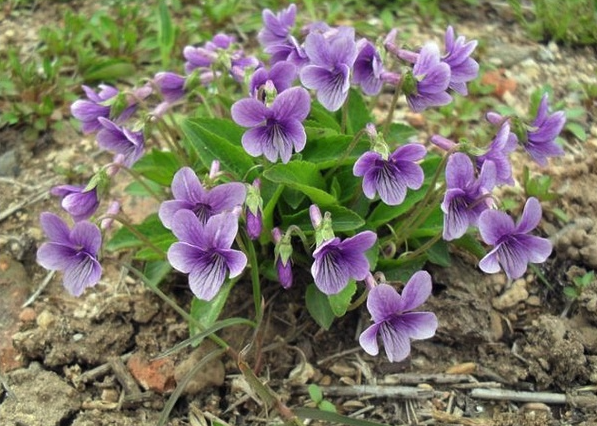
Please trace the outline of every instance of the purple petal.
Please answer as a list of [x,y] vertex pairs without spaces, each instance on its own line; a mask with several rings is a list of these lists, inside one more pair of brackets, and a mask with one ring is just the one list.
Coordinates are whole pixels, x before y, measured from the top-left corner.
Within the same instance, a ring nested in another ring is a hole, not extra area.
[[529,235],[517,235],[516,238],[520,242],[522,246],[526,248],[529,262],[534,263],[541,263],[545,261],[549,257],[551,253],[553,248],[552,243],[548,239]]
[[95,189],[85,192],[68,194],[63,199],[61,203],[63,209],[70,213],[76,222],[87,219],[93,215],[99,206],[99,201],[97,197],[97,191]]
[[171,229],[174,215],[179,211],[184,209],[192,211],[196,205],[184,200],[169,200],[163,202],[160,206],[158,213],[160,219],[165,228]]
[[397,311],[403,312],[412,310],[423,304],[431,294],[432,286],[431,275],[425,271],[418,271],[410,278],[403,290],[401,296],[401,300],[399,305]]
[[241,126],[246,127],[254,127],[259,125],[267,119],[269,114],[269,110],[264,104],[253,98],[246,98],[238,101],[232,105],[231,114],[234,121]]
[[379,351],[377,340],[377,335],[379,331],[380,325],[378,324],[373,324],[361,333],[359,338],[359,342],[364,351],[370,355],[374,356],[378,355]]
[[217,214],[227,210],[231,210],[235,207],[243,204],[245,200],[247,190],[244,184],[237,182],[232,182],[219,185],[212,188],[207,194],[206,199],[206,203],[210,205],[213,214]]
[[[259,126],[248,130],[243,134],[241,142],[243,147],[248,154],[254,157],[261,156],[264,152],[264,146],[268,143],[269,139],[269,126]],[[275,160],[269,160],[274,162]]]
[[438,321],[436,315],[430,312],[409,312],[400,316],[401,327],[408,335],[412,339],[422,340],[423,339],[427,339],[434,336],[438,326]]
[[346,99],[350,85],[349,78],[350,69],[345,64],[341,64],[333,72],[321,67],[312,65],[307,66],[302,69],[300,75],[302,84],[306,87],[317,91],[317,99],[324,107],[330,111],[337,111],[342,105]]
[[479,263],[479,268],[486,273],[491,274],[499,272],[501,268],[498,259],[497,248],[492,249],[487,255],[482,258]]
[[495,210],[485,210],[480,216],[477,224],[482,239],[486,244],[493,245],[497,245],[502,238],[516,232],[516,228],[512,219],[509,215],[501,211]]
[[43,212],[40,216],[40,223],[45,233],[48,237],[50,241],[66,245],[71,245],[70,238],[70,229],[62,219],[58,216],[52,213],[47,212]]
[[296,88],[291,88],[279,94],[273,101],[271,108],[274,113],[274,117],[279,121],[294,119],[300,121],[305,120],[309,113],[311,100],[308,91],[301,87],[294,87]]
[[95,256],[99,250],[101,245],[101,231],[96,225],[89,222],[83,221],[75,224],[70,234],[70,239],[73,245],[82,247],[86,252],[93,256]]
[[335,65],[330,52],[330,46],[328,42],[322,34],[318,32],[311,32],[306,37],[304,45],[305,52],[312,64],[319,67],[326,67]]
[[229,277],[234,278],[241,274],[246,266],[247,262],[247,258],[245,254],[241,251],[237,250],[228,249],[226,250],[218,250],[218,253],[224,258],[226,263],[229,270]]
[[209,247],[208,239],[203,225],[194,213],[189,210],[179,210],[173,217],[171,224],[173,233],[181,242],[185,242],[203,249],[205,249]]
[[[440,56],[439,47],[434,43],[428,43],[423,46],[420,52],[417,60],[413,68],[413,74],[418,77],[419,76],[424,76],[434,67],[440,63]],[[449,65],[448,68],[449,71]]]
[[[375,167],[377,161],[382,159],[380,154],[376,152],[372,151],[368,151],[363,154],[359,158],[355,163],[353,167],[353,174],[356,176],[364,176],[371,168]],[[368,198],[373,198],[372,196]]]
[[234,241],[238,231],[238,217],[236,214],[229,212],[224,212],[210,217],[207,222],[203,231],[203,236],[207,242],[209,248],[222,249],[229,249]]
[[101,266],[97,260],[83,253],[79,253],[77,256],[77,261],[65,269],[64,273],[63,282],[64,286],[70,294],[76,297],[80,296],[84,291],[88,287],[94,286],[100,280],[102,272]]
[[396,149],[390,156],[390,159],[394,161],[408,161],[413,162],[418,161],[424,158],[427,153],[427,150],[423,144],[410,143]]
[[542,217],[542,209],[539,201],[535,197],[530,197],[526,202],[521,217],[518,222],[516,226],[516,232],[519,233],[525,234],[529,232],[537,227]]
[[46,269],[51,270],[64,270],[71,264],[74,257],[76,256],[77,252],[73,247],[52,242],[42,243],[37,252],[37,262]]
[[566,122],[565,113],[562,111],[558,111],[553,114],[543,121],[536,131],[532,132],[529,132],[529,138],[533,140],[533,142],[541,142],[545,143],[553,141],[560,133]]
[[[385,204],[393,206],[401,204],[405,198],[407,190],[406,183],[403,179],[397,168],[388,164],[384,164],[384,166],[378,169],[375,174],[375,186],[381,199]],[[369,175],[367,175],[364,180],[365,181]],[[375,173],[371,173],[372,177]]]
[[377,239],[377,234],[371,231],[363,231],[356,235],[347,239],[340,243],[342,250],[354,252],[359,252],[363,253],[372,247],[375,243]]
[[214,298],[220,289],[226,277],[226,270],[225,259],[217,253],[211,256],[207,256],[197,263],[189,276],[189,284],[192,291],[197,298],[208,301]]
[[408,337],[401,329],[401,324],[395,324],[388,322],[383,322],[380,327],[380,333],[384,346],[386,354],[390,362],[398,362],[403,360],[410,354],[410,341]]
[[278,92],[279,93],[285,91],[292,86],[293,81],[296,79],[298,71],[295,65],[291,63],[286,61],[282,61],[277,63],[273,65],[269,73],[269,79],[273,81]]
[[417,164],[410,162],[399,161],[396,165],[397,170],[400,177],[408,187],[414,190],[418,189],[422,186],[425,177],[422,168]]
[[183,167],[174,175],[171,187],[172,188],[172,192],[176,200],[183,200],[193,204],[204,202],[206,192],[194,171],[189,167]]
[[497,247],[497,257],[499,262],[510,280],[518,279],[523,276],[527,269],[529,259],[528,258],[529,252],[527,247],[523,246],[522,241],[515,237],[511,237],[504,243],[499,244]]
[[312,266],[311,271],[316,285],[323,293],[328,295],[332,294],[336,294],[342,290],[348,284],[349,278],[349,272],[346,266],[342,259],[342,254],[336,246],[336,237],[335,239],[324,242],[314,253],[315,260]]
[[447,89],[449,85],[451,72],[448,64],[440,63],[429,69],[424,78],[417,86],[419,93],[427,95],[441,93]]
[[191,272],[195,265],[206,255],[205,251],[195,246],[185,242],[177,242],[171,245],[167,253],[168,260],[173,268],[183,273],[187,273]]
[[469,157],[465,154],[456,152],[458,153],[451,154],[448,160],[445,173],[446,175],[446,183],[448,188],[458,188],[462,189],[469,185],[474,179],[474,167]]
[[459,238],[465,234],[471,222],[471,213],[464,197],[465,195],[462,189],[448,189],[445,194],[444,199],[441,205],[441,208],[444,213],[443,236],[444,240],[449,241]]
[[371,315],[374,322],[376,323],[380,323],[390,318],[391,316],[400,312],[400,307],[403,305],[402,298],[398,293],[396,289],[387,284],[379,284],[370,291],[367,300],[367,308]]

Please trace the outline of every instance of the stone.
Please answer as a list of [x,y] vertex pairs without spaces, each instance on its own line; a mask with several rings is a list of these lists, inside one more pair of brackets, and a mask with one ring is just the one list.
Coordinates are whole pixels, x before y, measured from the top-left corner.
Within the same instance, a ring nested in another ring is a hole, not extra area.
[[506,290],[503,294],[497,297],[492,299],[492,305],[496,310],[502,311],[515,306],[519,303],[526,300],[529,296],[528,292],[526,289],[526,281],[523,279],[516,279],[510,288]]
[[175,386],[174,364],[172,360],[168,358],[164,358],[156,360],[148,360],[145,356],[140,353],[134,353],[128,361],[127,366],[132,375],[144,390],[150,390],[162,394],[173,390]]
[[[200,393],[203,389],[214,386],[220,386],[224,383],[225,375],[225,370],[224,365],[221,359],[216,358],[207,363],[196,372],[189,380],[182,394],[193,395]],[[176,384],[180,384],[194,367],[213,349],[213,345],[209,344],[208,342],[204,342],[201,346],[191,353],[189,357],[176,366],[175,373]]]

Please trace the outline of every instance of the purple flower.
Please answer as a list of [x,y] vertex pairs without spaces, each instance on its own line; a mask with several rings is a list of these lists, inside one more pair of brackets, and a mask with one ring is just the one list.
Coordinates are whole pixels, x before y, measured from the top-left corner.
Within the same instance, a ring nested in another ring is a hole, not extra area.
[[438,46],[432,43],[427,43],[421,50],[414,65],[412,72],[415,82],[415,87],[411,87],[403,86],[409,106],[415,112],[420,112],[429,107],[440,106],[446,105],[452,101],[452,97],[446,92],[450,82],[450,66],[441,60]]
[[292,260],[291,258],[293,251],[290,239],[290,234],[283,235],[279,228],[275,227],[272,231],[272,235],[275,245],[274,254],[275,252],[275,263],[278,275],[278,280],[284,289],[289,289],[292,285],[293,281],[292,264]]
[[390,205],[399,205],[404,201],[408,187],[415,190],[420,188],[424,179],[423,169],[415,162],[422,159],[426,154],[426,148],[419,144],[408,144],[398,148],[385,161],[380,153],[372,151],[365,152],[354,164],[353,170],[354,176],[364,176],[362,185],[364,194],[370,199],[374,198],[377,191],[384,203]]
[[489,195],[495,184],[495,164],[490,161],[484,163],[478,178],[475,178],[475,170],[471,160],[465,153],[454,153],[449,157],[446,168],[446,182],[447,188],[441,208],[444,213],[443,237],[446,242],[463,236],[469,226],[476,225],[480,214],[491,206],[491,199]]
[[117,155],[121,155],[123,158],[122,162],[126,167],[130,167],[144,154],[144,137],[142,132],[136,132],[120,127],[113,122],[101,116],[98,120],[103,128],[99,131],[96,137],[98,144],[101,148],[109,151]]
[[455,39],[454,29],[450,26],[446,29],[445,40],[445,46],[446,54],[442,57],[442,61],[448,64],[451,71],[449,88],[463,95],[468,95],[466,83],[477,78],[479,69],[479,64],[470,56],[477,45],[476,39],[465,43],[465,36],[460,36]]
[[510,280],[519,278],[525,273],[528,263],[540,263],[545,261],[552,252],[552,244],[548,239],[534,236],[527,234],[539,224],[542,214],[540,203],[536,198],[531,197],[527,200],[521,217],[516,226],[510,216],[503,212],[496,210],[488,210],[482,213],[479,219],[479,231],[484,242],[495,247],[479,262],[480,269],[487,273],[498,273],[501,266]]
[[200,299],[209,301],[218,293],[228,273],[230,279],[241,274],[246,265],[247,261],[245,254],[240,251],[231,248],[238,230],[238,216],[230,211],[210,217],[204,224],[190,210],[180,210],[174,216],[172,223],[172,231],[179,241],[173,244],[169,249],[167,254],[170,264],[178,271],[189,274],[189,285],[194,295]]
[[371,96],[377,95],[381,90],[383,83],[381,77],[384,70],[380,54],[372,43],[362,38],[357,45],[359,52],[354,63],[353,76],[353,82],[361,86],[364,93]]
[[263,227],[262,211],[263,209],[263,202],[260,191],[261,185],[260,179],[255,179],[252,185],[248,187],[248,188],[245,206],[246,220],[246,229],[250,239],[255,240],[260,237]]
[[37,262],[46,269],[64,271],[63,285],[72,296],[80,296],[86,288],[96,285],[102,275],[102,269],[96,256],[101,245],[101,232],[97,226],[87,221],[77,222],[71,231],[61,218],[49,212],[43,212],[40,217],[40,222],[43,229],[50,241],[42,244],[37,253]]
[[[88,100],[77,100],[71,106],[71,112],[73,116],[82,122],[82,131],[87,134],[92,133],[98,130],[102,127],[98,119],[100,117],[109,118],[111,109],[107,102],[117,96],[119,92],[116,88],[106,85],[99,85],[100,91],[97,93],[87,86],[82,86]],[[125,121],[135,112],[136,105],[131,105],[122,112],[118,118],[121,121]]]
[[295,24],[296,16],[296,5],[292,3],[289,7],[280,11],[276,14],[268,9],[263,10],[262,17],[264,26],[259,32],[257,37],[261,45],[264,47],[283,45],[287,43],[291,31]]
[[420,340],[430,338],[435,334],[438,324],[435,314],[428,312],[409,312],[423,304],[431,294],[432,285],[430,275],[425,271],[419,271],[412,276],[404,288],[401,295],[391,286],[387,284],[379,284],[370,291],[367,300],[367,307],[372,317],[374,323],[360,335],[359,342],[363,349],[369,354],[374,356],[379,353],[377,338],[379,333],[383,342],[386,354],[390,362],[400,362],[408,356],[411,348],[410,339]]
[[510,127],[508,122],[504,122],[494,139],[492,141],[486,153],[476,158],[477,168],[480,170],[486,161],[493,161],[496,171],[496,185],[505,184],[514,185],[514,180],[512,177],[512,169],[509,157],[509,154],[516,149],[517,143],[516,137],[510,131]]
[[177,74],[170,72],[161,72],[156,74],[153,81],[159,89],[164,100],[169,103],[173,103],[184,97],[185,93],[184,86],[185,86],[186,78]]
[[351,278],[357,280],[363,280],[368,276],[370,267],[369,263],[365,255],[365,251],[372,247],[375,243],[377,236],[374,232],[368,231],[364,231],[356,235],[343,241],[336,237],[325,241],[319,245],[313,254],[314,260],[311,270],[316,286],[325,294],[329,295],[338,293],[344,289]]
[[536,118],[533,120],[527,134],[527,139],[523,146],[524,148],[536,162],[542,166],[546,166],[548,157],[564,155],[564,149],[556,143],[556,139],[565,125],[566,119],[564,111],[558,111],[549,115],[548,94],[546,93],[542,98],[538,109]]
[[252,75],[249,86],[249,90],[252,97],[256,97],[259,89],[266,84],[267,81],[271,81],[277,92],[280,93],[291,87],[297,76],[297,70],[295,66],[289,62],[283,61],[275,64],[269,71],[263,67],[256,70]]
[[292,155],[293,151],[300,152],[305,147],[306,135],[302,122],[308,115],[310,108],[310,99],[309,94],[303,87],[293,87],[277,95],[269,108],[257,99],[251,98],[242,99],[232,106],[231,113],[233,119],[238,125],[251,128],[244,133],[242,140],[242,144],[247,153],[253,156],[258,156],[262,154],[271,162],[276,162],[279,156],[283,163],[287,163]]
[[186,46],[183,51],[183,55],[187,61],[185,64],[185,72],[190,75],[196,68],[208,68],[219,61],[223,61],[230,72],[237,80],[242,76],[245,68],[259,66],[259,61],[253,57],[246,57],[242,50],[231,51],[235,40],[234,37],[223,34],[217,34],[213,39],[202,47]]
[[343,27],[327,37],[323,34],[318,32],[312,32],[306,37],[305,46],[305,51],[310,61],[310,65],[303,67],[300,73],[301,82],[306,87],[317,91],[317,99],[328,111],[335,111],[339,109],[347,98],[350,85],[350,72],[357,56],[357,49],[354,37],[354,28]]
[[97,187],[95,187],[90,190],[86,191],[84,186],[64,185],[53,187],[50,191],[52,195],[61,197],[61,205],[63,209],[69,213],[75,222],[87,219],[93,215],[99,206],[99,201],[97,191]]
[[245,200],[246,194],[246,188],[244,184],[236,182],[222,184],[214,187],[210,191],[205,189],[192,169],[188,167],[182,167],[174,176],[171,187],[173,195],[175,199],[166,201],[161,204],[158,215],[164,226],[169,229],[173,227],[175,214],[180,210],[188,210],[192,211],[201,223],[205,224],[210,217],[226,211],[230,211],[236,207],[242,205]]

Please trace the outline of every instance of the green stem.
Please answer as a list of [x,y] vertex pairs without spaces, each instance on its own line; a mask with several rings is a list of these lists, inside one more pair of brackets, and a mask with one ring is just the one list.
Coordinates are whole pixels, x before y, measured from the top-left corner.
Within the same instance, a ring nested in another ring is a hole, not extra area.
[[348,122],[348,95],[347,98],[342,106],[342,110],[341,129],[341,133],[344,134],[346,133]]
[[347,311],[351,311],[356,309],[360,306],[366,301],[368,296],[369,290],[366,289],[359,297],[359,298],[352,303],[348,306]]
[[247,250],[248,258],[251,269],[251,276],[255,313],[256,321],[259,325],[260,320],[262,317],[262,300],[260,282],[258,261],[253,241],[249,237],[245,230],[243,230],[243,239],[245,243],[245,247]]
[[344,152],[341,157],[337,160],[335,166],[327,172],[324,179],[327,180],[335,173],[338,168],[346,159],[351,153],[354,149],[360,140],[360,139],[365,132],[365,129],[361,129],[353,138],[348,148]]
[[128,174],[144,188],[154,199],[160,203],[164,201],[164,197],[163,194],[159,194],[152,189],[145,181],[142,175],[130,168],[122,166],[118,166],[119,170],[123,170]]
[[424,252],[432,246],[438,241],[441,239],[442,235],[443,234],[439,233],[425,242],[425,243],[415,250],[411,252],[406,254],[405,258],[409,260],[415,258]]
[[396,87],[390,106],[382,132],[384,136],[386,135],[392,122],[393,122],[393,117],[394,111],[396,107],[399,96],[401,96],[403,79],[401,78],[399,83]]
[[[183,309],[156,286],[152,284],[148,278],[139,270],[131,265],[115,260],[117,263],[126,268],[144,282],[144,284],[148,287],[161,299],[180,315],[184,318],[187,323],[192,324],[200,331],[204,331],[205,327]],[[232,351],[230,347],[224,340],[213,334],[207,336],[215,343],[222,348],[228,351]]]
[[110,218],[115,220],[122,224],[125,228],[141,241],[146,244],[146,246],[150,248],[163,259],[165,259],[166,255],[163,250],[158,247],[148,239],[145,235],[140,232],[125,218],[121,215],[105,215],[101,218]]

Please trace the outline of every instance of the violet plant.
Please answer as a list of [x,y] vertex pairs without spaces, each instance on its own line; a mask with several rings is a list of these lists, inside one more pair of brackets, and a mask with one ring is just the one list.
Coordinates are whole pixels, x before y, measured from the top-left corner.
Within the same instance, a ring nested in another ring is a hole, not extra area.
[[[432,312],[413,312],[431,295],[432,279],[422,268],[429,262],[445,265],[447,241],[469,250],[480,260],[479,268],[489,274],[504,270],[510,280],[523,275],[529,262],[545,262],[552,250],[548,239],[528,235],[542,219],[538,200],[528,200],[519,223],[515,225],[493,194],[496,187],[514,183],[509,155],[520,145],[540,165],[564,151],[554,142],[565,122],[563,112],[549,112],[549,100],[544,96],[536,118],[506,117],[488,111],[488,127],[496,126],[495,137],[475,145],[434,135],[429,142],[415,139],[411,128],[392,119],[401,95],[409,109],[418,112],[450,103],[454,97],[468,94],[466,84],[477,77],[479,66],[472,56],[477,41],[467,41],[450,27],[446,32],[443,51],[433,40],[417,52],[399,47],[394,30],[383,40],[358,39],[353,28],[311,22],[302,32],[296,29],[297,9],[293,4],[280,12],[263,11],[264,25],[257,38],[263,49],[256,58],[244,50],[231,35],[219,34],[201,46],[187,46],[182,53],[186,61],[183,72],[164,70],[139,88],[125,91],[102,85],[99,92],[84,87],[87,99],[74,102],[71,113],[81,121],[83,133],[95,133],[99,147],[115,155],[85,187],[61,185],[53,191],[75,223],[72,231],[59,217],[45,212],[40,219],[49,240],[40,247],[37,260],[45,268],[64,271],[63,286],[76,297],[100,281],[101,261],[115,259],[117,252],[132,251],[135,264],[127,267],[168,303],[174,304],[158,287],[161,282],[184,274],[193,297],[190,313],[175,307],[188,320],[195,343],[207,335],[236,359],[248,382],[264,395],[270,395],[282,418],[294,418],[272,391],[261,384],[242,357],[214,333],[225,324],[218,319],[233,288],[251,281],[254,304],[254,322],[238,319],[227,322],[259,326],[263,313],[262,288],[281,285],[282,291],[298,287],[313,319],[327,330],[335,321],[365,302],[374,323],[361,334],[360,342],[365,352],[377,356],[381,342],[390,361],[400,362],[410,354],[410,340],[432,338],[439,323]],[[135,180],[128,192],[157,199],[161,206],[141,223],[131,223],[110,188],[125,173]],[[376,123],[371,108],[384,90],[394,91],[392,102],[384,122]],[[488,255],[478,236],[492,248]],[[110,231],[114,221],[121,224],[120,229]]]

